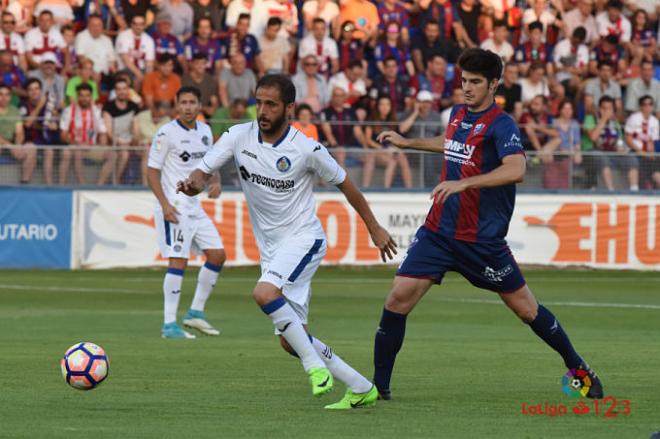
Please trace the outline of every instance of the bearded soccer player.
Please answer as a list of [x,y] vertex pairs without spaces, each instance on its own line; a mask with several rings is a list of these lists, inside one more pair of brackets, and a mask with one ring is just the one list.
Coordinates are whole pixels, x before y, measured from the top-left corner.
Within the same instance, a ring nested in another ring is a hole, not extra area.
[[495,105],[494,96],[502,71],[502,62],[498,55],[482,49],[468,49],[459,58],[465,104],[453,107],[445,135],[426,139],[407,139],[392,131],[381,132],[378,142],[388,141],[397,147],[444,153],[445,158],[441,181],[432,192],[433,204],[424,223],[420,228],[396,274],[392,288],[386,300],[375,339],[374,360],[375,369],[374,382],[382,399],[391,399],[390,382],[396,356],[403,343],[407,316],[432,285],[441,283],[446,271],[457,271],[476,287],[496,292],[505,304],[547,344],[561,355],[566,366],[580,376],[588,374],[592,384],[586,396],[590,398],[602,398],[603,392],[600,380],[574,348],[559,322],[547,308],[537,302],[529,288],[505,240],[514,207],[516,184],[522,181],[526,171],[526,160],[520,140],[519,130],[512,118]]
[[326,252],[326,238],[316,213],[312,187],[316,175],[328,184],[337,186],[365,223],[373,242],[380,250],[382,259],[392,259],[396,246],[390,235],[378,223],[364,197],[347,176],[345,170],[331,157],[326,148],[289,125],[289,120],[293,112],[296,92],[292,82],[286,75],[266,75],[257,83],[256,92],[257,121],[235,125],[225,132],[187,180],[178,183],[179,190],[189,195],[195,195],[201,191],[213,172],[233,157],[239,173],[261,259],[261,276],[252,293],[255,301],[272,321],[283,348],[300,359],[312,386],[312,394],[319,397],[333,388],[333,376],[347,385],[347,392],[339,402],[326,406],[327,409],[348,409],[373,405],[377,398],[377,390],[373,384],[344,361],[327,345],[307,332],[307,322],[312,278]]
[[[212,291],[226,257],[221,239],[214,224],[202,208],[199,197],[191,198],[177,192],[176,183],[193,171],[212,145],[212,133],[209,126],[196,120],[201,107],[201,92],[195,87],[181,87],[176,94],[176,106],[179,117],[159,129],[150,148],[147,175],[148,183],[157,200],[155,211],[155,222],[159,246],[162,254],[169,262],[163,285],[164,299],[164,322],[161,333],[163,338],[195,338],[195,336],[179,327],[176,322],[177,309],[181,294],[183,278],[191,248],[201,251],[206,257],[206,261],[199,271],[196,288],[192,303],[183,320],[184,326],[196,329],[207,335],[219,335],[219,331],[208,323],[204,310],[206,302]],[[217,198],[221,192],[218,183],[209,186],[209,198]]]

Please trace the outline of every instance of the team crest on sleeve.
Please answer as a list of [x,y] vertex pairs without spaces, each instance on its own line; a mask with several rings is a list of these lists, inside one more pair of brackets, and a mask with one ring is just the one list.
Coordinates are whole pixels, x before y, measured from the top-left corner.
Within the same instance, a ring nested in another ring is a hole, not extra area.
[[285,156],[282,156],[277,160],[276,165],[277,170],[281,172],[287,172],[291,167],[291,162],[289,158]]

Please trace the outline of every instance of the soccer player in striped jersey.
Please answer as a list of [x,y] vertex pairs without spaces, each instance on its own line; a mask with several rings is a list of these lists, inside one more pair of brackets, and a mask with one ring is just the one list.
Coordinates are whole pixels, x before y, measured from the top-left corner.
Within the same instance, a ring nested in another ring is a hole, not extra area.
[[261,258],[261,276],[253,292],[254,299],[272,321],[283,348],[300,359],[312,385],[312,393],[317,397],[332,390],[333,376],[348,386],[346,394],[339,402],[325,407],[329,409],[345,409],[373,405],[378,394],[372,383],[345,362],[325,343],[307,333],[307,322],[312,278],[326,252],[326,237],[316,214],[313,185],[316,176],[340,189],[365,223],[375,245],[379,248],[384,261],[395,253],[395,243],[387,231],[380,226],[364,197],[347,177],[345,172],[322,145],[302,134],[288,123],[294,109],[295,87],[287,75],[265,75],[256,86],[257,121],[234,126],[225,133],[188,178],[178,184],[179,190],[192,196],[199,193],[214,172],[230,159],[234,159],[240,178],[240,184],[247,201],[250,217]]
[[[192,334],[179,327],[175,321],[182,287],[183,278],[191,248],[203,252],[206,257],[206,262],[199,272],[197,284],[192,303],[182,321],[186,327],[194,328],[207,335],[219,335],[219,331],[208,323],[204,311],[206,302],[212,291],[226,257],[221,239],[214,224],[202,208],[199,197],[192,198],[176,192],[176,183],[193,171],[211,147],[213,137],[209,126],[196,120],[201,107],[201,92],[193,87],[183,87],[176,93],[176,104],[179,117],[160,128],[154,138],[149,154],[147,177],[149,185],[157,199],[155,210],[155,222],[159,246],[162,254],[169,262],[163,285],[164,299],[164,322],[161,333],[163,338],[196,338]],[[217,181],[209,186],[209,198],[217,198],[221,192]]]
[[444,153],[445,158],[441,181],[432,192],[433,203],[424,225],[420,227],[395,277],[393,286],[387,298],[375,339],[374,360],[375,370],[374,381],[382,399],[390,399],[390,381],[396,356],[403,342],[407,316],[433,284],[440,284],[446,271],[457,271],[477,287],[496,292],[507,306],[546,343],[561,355],[567,368],[574,369],[577,376],[588,375],[591,382],[587,397],[602,398],[603,392],[599,378],[575,350],[563,329],[553,314],[536,300],[529,288],[505,240],[515,201],[516,184],[524,179],[527,162],[520,141],[520,132],[513,119],[495,105],[494,96],[502,71],[502,59],[492,52],[481,49],[468,49],[459,58],[465,104],[453,107],[445,135],[424,139],[407,139],[392,131],[381,132],[378,142],[388,141],[397,147]]

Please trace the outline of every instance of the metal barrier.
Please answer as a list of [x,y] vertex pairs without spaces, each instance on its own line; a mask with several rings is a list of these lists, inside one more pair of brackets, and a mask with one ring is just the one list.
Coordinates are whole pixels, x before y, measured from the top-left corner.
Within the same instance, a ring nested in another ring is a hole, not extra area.
[[[27,184],[37,186],[79,185],[122,186],[147,186],[144,172],[148,147],[90,146],[70,146],[44,147],[8,146],[0,156],[0,186]],[[578,156],[572,153],[539,154],[535,152],[527,152],[527,172],[525,180],[518,187],[539,190],[628,190],[636,186],[643,190],[652,190],[660,185],[660,155],[623,153],[583,152]],[[329,148],[330,153],[344,166],[352,180],[362,188],[387,188],[428,189],[438,183],[444,160],[443,154],[402,150],[392,147],[377,150],[357,147]],[[223,186],[238,186],[239,175],[231,162],[221,169]],[[33,148],[36,159],[30,164],[28,160],[15,160],[9,151],[26,151]]]

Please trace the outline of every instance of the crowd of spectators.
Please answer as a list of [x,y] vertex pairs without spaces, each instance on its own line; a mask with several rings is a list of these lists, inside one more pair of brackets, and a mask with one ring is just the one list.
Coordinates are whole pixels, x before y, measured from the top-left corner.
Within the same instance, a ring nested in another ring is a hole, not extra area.
[[[42,168],[44,184],[68,184],[71,165],[77,183],[86,184],[84,165],[90,161],[99,163],[98,184],[145,182],[146,150],[157,127],[174,118],[173,97],[181,85],[193,85],[201,89],[203,110],[200,118],[208,121],[219,137],[232,120],[254,119],[254,89],[257,79],[266,73],[281,72],[291,75],[297,91],[296,128],[327,145],[342,165],[363,165],[362,186],[370,187],[376,167],[383,167],[384,186],[413,187],[414,170],[424,169],[425,185],[434,184],[440,167],[436,157],[421,161],[377,141],[378,133],[388,127],[410,136],[437,136],[446,124],[451,106],[463,102],[457,60],[463,48],[482,47],[501,55],[506,68],[495,102],[519,122],[530,165],[542,168],[543,184],[550,189],[571,187],[575,169],[583,169],[581,187],[615,189],[614,171],[622,170],[629,190],[660,188],[660,159],[657,155],[660,108],[660,46],[658,42],[660,3],[654,0],[272,0],[2,0],[0,31],[0,160],[20,162],[22,184],[32,182],[36,169]],[[370,154],[351,154],[359,147]]]

